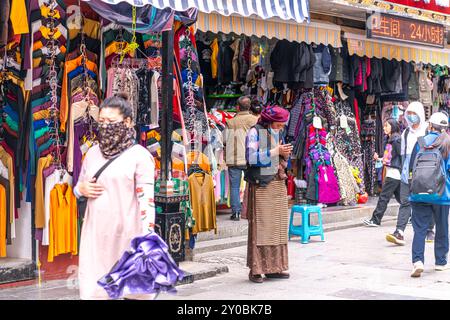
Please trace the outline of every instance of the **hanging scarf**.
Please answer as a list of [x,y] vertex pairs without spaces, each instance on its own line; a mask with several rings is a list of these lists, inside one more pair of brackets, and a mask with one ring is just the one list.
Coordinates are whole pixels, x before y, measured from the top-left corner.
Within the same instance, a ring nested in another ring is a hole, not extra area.
[[135,139],[136,133],[134,128],[130,128],[126,126],[123,121],[118,123],[106,124],[99,124],[99,146],[103,156],[107,159],[113,158],[113,157],[118,155],[130,147],[135,143]]

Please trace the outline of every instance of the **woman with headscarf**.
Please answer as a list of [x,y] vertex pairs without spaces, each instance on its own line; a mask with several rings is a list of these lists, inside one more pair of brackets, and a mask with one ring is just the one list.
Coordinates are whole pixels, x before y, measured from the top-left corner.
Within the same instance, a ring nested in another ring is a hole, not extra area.
[[288,158],[293,148],[291,144],[283,144],[280,133],[284,128],[289,116],[289,112],[281,107],[276,106],[265,108],[262,112],[257,124],[249,130],[246,139],[246,157],[247,163],[246,180],[249,184],[247,211],[249,226],[248,251],[247,265],[250,269],[249,280],[256,283],[264,282],[263,274],[267,278],[289,279],[288,266],[288,203],[286,186],[284,181],[287,177],[285,173]]

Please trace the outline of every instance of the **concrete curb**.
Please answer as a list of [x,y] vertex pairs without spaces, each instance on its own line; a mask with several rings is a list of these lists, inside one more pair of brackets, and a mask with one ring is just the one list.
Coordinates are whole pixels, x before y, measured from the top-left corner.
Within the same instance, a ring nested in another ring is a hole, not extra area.
[[185,276],[182,281],[180,281],[175,285],[178,286],[188,284],[201,280],[214,277],[223,273],[229,273],[229,268],[225,265],[212,265],[207,266],[204,269],[190,272],[189,270],[195,269],[194,265],[200,268],[205,266],[205,264],[199,263],[193,263],[191,262],[187,268],[183,268],[182,264],[184,263],[180,264],[180,268],[185,272]]
[[0,267],[0,285],[7,284],[13,282],[25,281],[28,280],[36,278],[36,267],[32,260],[18,259],[5,259]]

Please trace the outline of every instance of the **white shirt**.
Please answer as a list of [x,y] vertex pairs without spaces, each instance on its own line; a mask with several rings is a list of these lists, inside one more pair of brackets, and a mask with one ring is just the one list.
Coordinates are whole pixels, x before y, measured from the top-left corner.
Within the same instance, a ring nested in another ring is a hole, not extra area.
[[386,178],[391,178],[397,180],[401,180],[401,174],[399,169],[390,167],[386,167]]

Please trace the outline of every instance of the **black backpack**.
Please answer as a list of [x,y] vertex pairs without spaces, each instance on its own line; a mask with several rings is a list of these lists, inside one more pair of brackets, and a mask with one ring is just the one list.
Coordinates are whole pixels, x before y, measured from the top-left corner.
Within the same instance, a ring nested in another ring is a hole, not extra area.
[[444,159],[443,159],[442,154],[438,148],[431,148],[426,146],[424,137],[420,137],[418,140],[419,150],[414,161],[412,169],[412,178],[410,184],[410,200],[416,202],[433,202],[440,199],[445,191],[446,183],[446,176]]

